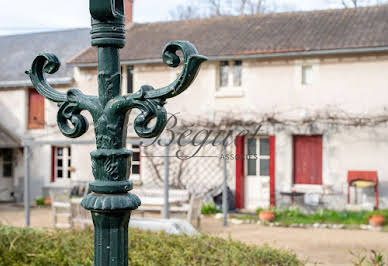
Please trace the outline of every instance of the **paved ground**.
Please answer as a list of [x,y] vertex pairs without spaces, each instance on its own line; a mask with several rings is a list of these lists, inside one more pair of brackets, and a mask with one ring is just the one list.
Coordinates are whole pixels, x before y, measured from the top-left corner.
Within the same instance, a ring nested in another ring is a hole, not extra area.
[[[356,230],[313,229],[308,229],[269,227],[253,224],[236,225],[232,224],[225,228],[222,225],[222,221],[211,218],[204,218],[202,222],[202,232],[226,238],[230,236],[232,239],[237,240],[253,245],[258,245],[267,244],[273,247],[288,249],[293,251],[300,257],[306,259],[311,263],[315,262],[326,265],[351,265],[352,258],[350,251],[356,253],[365,254],[367,250],[373,249],[382,252],[388,257],[388,233]],[[3,223],[16,226],[24,226],[24,215],[22,207],[15,207],[8,204],[0,204],[0,222]],[[32,208],[31,225],[34,227],[48,227],[52,225],[51,208]]]
[[354,265],[351,263],[354,258],[349,251],[360,254],[367,254],[367,250],[373,249],[384,253],[387,260],[388,256],[388,233],[372,231],[350,230],[320,229],[312,229],[269,227],[255,224],[229,225],[226,229],[221,225],[223,221],[212,219],[207,219],[203,227],[203,232],[226,238],[230,236],[232,239],[255,245],[267,244],[273,247],[288,249],[294,251],[300,258],[307,259],[311,264],[316,263],[327,265]]

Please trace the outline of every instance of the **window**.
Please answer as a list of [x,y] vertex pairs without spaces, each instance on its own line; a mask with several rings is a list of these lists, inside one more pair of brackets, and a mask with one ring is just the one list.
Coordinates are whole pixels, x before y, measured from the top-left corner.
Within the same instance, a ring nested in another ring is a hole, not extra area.
[[133,151],[132,158],[132,165],[131,178],[136,179],[140,179],[140,169],[141,155],[140,146],[138,145],[132,145],[132,153]]
[[236,61],[222,61],[220,62],[219,77],[219,87],[240,87],[242,84],[242,61],[238,60]]
[[133,70],[134,70],[133,66],[127,66],[127,93],[133,93]]
[[242,82],[241,78],[242,76],[242,61],[234,61],[233,74],[233,84],[236,88],[237,87],[241,86]]
[[64,179],[70,179],[72,170],[71,165],[71,148],[69,147],[53,147],[53,176],[52,181]]
[[269,176],[269,162],[270,162],[269,158],[270,154],[269,143],[269,138],[260,138],[260,151],[259,155],[260,161],[260,176]]
[[2,158],[3,174],[2,172],[3,177],[9,177],[9,178],[13,177],[13,150],[11,149],[2,149],[1,152]]
[[35,89],[29,89],[28,106],[28,129],[40,129],[44,128],[45,123],[44,112],[44,97],[38,93]]
[[229,62],[227,61],[221,61],[220,66],[220,87],[225,87],[229,85]]
[[312,84],[313,80],[313,69],[311,65],[305,65],[303,66],[302,67],[302,84],[304,85],[308,85]]
[[248,176],[269,176],[270,151],[269,146],[269,137],[261,137],[259,138],[248,138],[247,141],[247,171]]
[[256,146],[256,139],[254,138],[249,138],[248,141],[248,161],[248,175],[253,176],[251,175],[255,176],[256,174],[256,163],[257,159]]

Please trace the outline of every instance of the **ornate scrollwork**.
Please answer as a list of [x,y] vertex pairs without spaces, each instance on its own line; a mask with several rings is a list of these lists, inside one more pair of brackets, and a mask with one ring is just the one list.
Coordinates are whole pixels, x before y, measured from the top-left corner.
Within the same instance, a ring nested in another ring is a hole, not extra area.
[[[163,107],[166,99],[177,96],[188,88],[195,78],[199,70],[200,64],[208,59],[198,54],[197,50],[191,43],[184,41],[175,41],[167,44],[163,50],[163,62],[170,67],[176,67],[181,63],[181,59],[177,53],[178,51],[182,52],[184,62],[182,71],[176,80],[167,86],[157,89],[149,85],[145,85],[136,93],[125,96],[121,96],[113,97],[112,88],[120,85],[120,74],[112,75],[108,73],[99,73],[99,85],[105,92],[100,98],[93,96],[89,96],[82,94],[79,90],[73,89],[69,90],[66,94],[59,92],[50,86],[44,76],[44,73],[53,74],[58,71],[60,64],[59,59],[53,54],[47,53],[39,55],[34,61],[31,69],[28,73],[34,86],[40,94],[52,101],[58,102],[60,107],[57,118],[58,125],[62,133],[66,136],[73,138],[79,137],[87,131],[88,127],[88,122],[85,117],[81,115],[81,110],[87,110],[92,114],[94,121],[101,120],[103,113],[106,117],[107,121],[116,121],[118,114],[122,115],[131,109],[136,108],[142,112],[134,120],[134,128],[136,132],[140,137],[151,138],[160,134],[163,130],[167,121],[167,116],[166,111]],[[153,119],[157,119],[153,126],[149,126]],[[95,132],[106,132],[101,129]]]
[[[60,107],[57,116],[57,122],[61,132],[66,136],[71,138],[75,138],[80,136],[84,134],[88,129],[88,122],[85,117],[79,113],[83,110],[78,107],[78,105],[70,102],[64,102],[59,104]],[[69,126],[68,121],[71,121],[72,127]]]
[[176,80],[170,84],[164,87],[154,90],[148,90],[143,98],[148,99],[157,99],[155,98],[164,99],[171,98],[177,96],[188,88],[194,80],[198,73],[201,63],[207,60],[207,57],[199,55],[195,47],[190,42],[184,41],[174,41],[168,43],[163,50],[163,62],[170,67],[176,67],[180,64],[181,60],[179,56],[177,55],[177,51],[181,51],[183,55],[184,63],[182,71]]
[[79,90],[73,89],[70,90],[66,93],[62,93],[56,90],[49,85],[43,73],[53,74],[57,72],[60,66],[60,62],[56,55],[49,53],[45,53],[36,57],[32,65],[31,70],[26,72],[29,75],[32,82],[37,91],[46,98],[52,101],[59,103],[59,109],[57,117],[57,121],[60,131],[67,137],[75,138],[84,134],[88,128],[88,122],[86,118],[79,113],[83,110],[89,110],[94,115],[98,114],[99,105],[97,97],[83,95]]
[[[126,112],[131,109],[136,108],[142,111],[136,118],[134,125],[135,132],[141,137],[150,138],[157,136],[162,132],[167,122],[167,114],[164,108],[165,100],[177,96],[188,88],[195,78],[198,73],[201,63],[207,60],[206,57],[199,55],[195,47],[190,43],[186,41],[175,41],[167,44],[163,50],[163,62],[171,67],[177,67],[181,62],[181,58],[177,55],[177,51],[181,51],[183,56],[184,62],[182,71],[176,80],[167,86],[157,89],[149,85],[145,85],[136,93],[121,97],[112,100],[112,110],[120,112]],[[156,119],[155,124],[151,127],[148,126],[154,117]]]
[[[134,125],[134,130],[140,137],[149,138],[155,137],[159,135],[163,130],[167,122],[167,113],[164,107],[163,107],[166,102],[164,99],[145,99],[139,98],[141,99],[134,99],[133,103],[133,107],[138,109],[142,112],[135,118]],[[156,121],[153,126],[149,127],[150,122],[155,118]],[[147,87],[143,86],[141,90],[144,91]]]
[[37,91],[46,98],[52,101],[57,102],[65,102],[67,99],[66,94],[58,92],[49,85],[43,73],[53,74],[57,72],[61,64],[59,60],[56,55],[49,53],[43,53],[45,54],[38,55],[33,62],[31,70],[26,72],[30,77],[32,83]]

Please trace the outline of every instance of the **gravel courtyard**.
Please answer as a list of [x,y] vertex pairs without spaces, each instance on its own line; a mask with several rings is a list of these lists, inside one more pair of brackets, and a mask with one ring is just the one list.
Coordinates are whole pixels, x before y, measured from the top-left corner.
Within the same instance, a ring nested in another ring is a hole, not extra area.
[[[350,253],[366,254],[368,250],[375,250],[383,252],[387,260],[388,254],[388,233],[372,231],[350,230],[318,229],[285,228],[273,227],[269,227],[253,224],[245,224],[239,225],[231,224],[225,228],[221,225],[223,221],[208,217],[202,219],[201,232],[226,238],[231,237],[232,239],[255,245],[267,244],[274,247],[288,249],[294,251],[300,258],[307,259],[310,265],[316,263],[323,265],[352,265],[352,259],[354,259]],[[18,207],[8,204],[0,204],[0,223],[16,226],[24,226],[24,212],[23,207]],[[31,208],[31,223],[32,227],[52,227],[51,208]]]

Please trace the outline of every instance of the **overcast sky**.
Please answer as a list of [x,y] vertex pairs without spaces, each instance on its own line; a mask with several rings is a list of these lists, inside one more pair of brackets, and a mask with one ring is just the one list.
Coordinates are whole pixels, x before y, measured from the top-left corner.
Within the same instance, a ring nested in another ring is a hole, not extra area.
[[[14,0],[12,1],[0,0],[0,35],[27,32],[47,30],[54,30],[62,28],[90,27],[90,17],[88,9],[89,0]],[[135,0],[134,15],[135,22],[151,22],[169,20],[169,11],[175,9],[177,5],[186,3],[191,0]],[[287,6],[292,6],[299,10],[322,9],[328,8],[327,0],[276,0]]]

